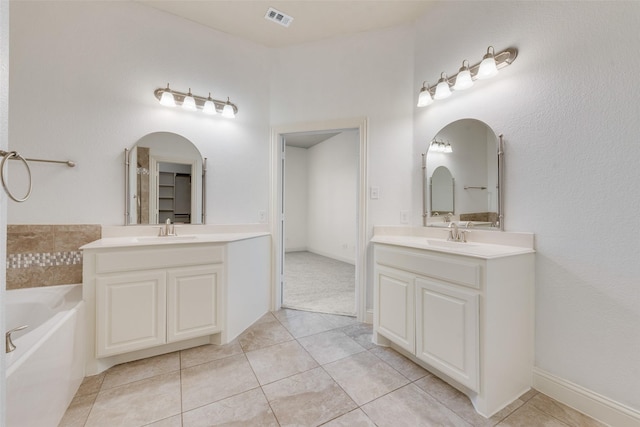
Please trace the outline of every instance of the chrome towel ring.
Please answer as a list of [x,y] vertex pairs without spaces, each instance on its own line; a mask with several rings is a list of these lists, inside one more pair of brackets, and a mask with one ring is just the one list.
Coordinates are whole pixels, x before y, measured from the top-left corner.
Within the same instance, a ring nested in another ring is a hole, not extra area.
[[[25,158],[23,157],[15,151],[10,151],[5,153],[0,163],[0,178],[3,187],[6,192],[11,199],[17,202],[23,202],[27,200],[31,194],[32,190],[32,177],[30,168]],[[27,170],[29,181],[28,190],[26,194],[23,198],[19,198],[13,195],[8,187],[5,176],[5,164],[7,160],[14,158],[23,162]]]

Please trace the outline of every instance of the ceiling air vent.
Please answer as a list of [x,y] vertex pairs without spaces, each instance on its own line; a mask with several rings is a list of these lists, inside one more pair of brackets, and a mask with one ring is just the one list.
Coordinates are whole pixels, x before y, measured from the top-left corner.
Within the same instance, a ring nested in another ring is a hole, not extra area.
[[281,25],[285,27],[289,27],[289,26],[293,20],[293,17],[287,15],[271,7],[270,7],[265,15],[265,19],[272,21]]

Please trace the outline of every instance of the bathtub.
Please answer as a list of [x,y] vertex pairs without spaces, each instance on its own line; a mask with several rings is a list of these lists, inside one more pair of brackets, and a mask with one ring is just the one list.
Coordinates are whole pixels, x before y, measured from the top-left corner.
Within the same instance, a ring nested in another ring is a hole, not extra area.
[[30,325],[26,330],[14,332],[12,336],[16,349],[12,352],[6,354],[6,389],[7,427],[56,427],[63,416],[81,383],[84,376],[84,305],[82,299],[82,285],[63,285],[6,291],[6,316],[5,323],[7,330],[23,325]]

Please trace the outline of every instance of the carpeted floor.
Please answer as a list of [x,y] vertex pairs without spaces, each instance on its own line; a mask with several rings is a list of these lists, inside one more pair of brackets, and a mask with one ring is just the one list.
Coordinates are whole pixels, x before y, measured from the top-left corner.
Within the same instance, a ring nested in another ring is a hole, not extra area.
[[355,315],[355,266],[347,263],[304,251],[299,252],[289,252],[285,254],[285,282],[283,292],[283,307],[326,313],[351,315]]

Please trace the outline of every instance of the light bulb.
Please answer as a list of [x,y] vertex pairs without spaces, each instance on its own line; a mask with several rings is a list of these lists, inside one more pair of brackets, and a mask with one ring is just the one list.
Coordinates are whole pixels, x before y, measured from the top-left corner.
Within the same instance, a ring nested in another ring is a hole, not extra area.
[[498,74],[498,71],[494,56],[494,49],[491,45],[487,50],[487,54],[485,54],[477,72],[477,79],[487,79],[493,77]]
[[425,85],[426,81],[425,83],[424,81],[422,89],[420,91],[418,99],[417,107],[424,107],[430,105],[433,101],[433,99],[429,91],[429,87]]
[[195,100],[193,96],[192,95],[190,88],[189,87],[189,91],[187,95],[184,99],[182,104],[182,108],[186,110],[193,111],[197,109]]
[[[467,60],[464,60],[461,68],[460,68],[455,81],[454,90],[464,90],[469,88],[473,86],[473,82]],[[465,64],[466,61],[466,66]]]
[[166,106],[172,107],[176,105],[174,97],[170,90],[169,85],[168,83],[165,91],[163,91],[160,101],[159,101],[161,105]]
[[222,111],[222,116],[226,118],[235,118],[235,113],[233,108],[228,98],[227,102],[224,107]]
[[440,79],[439,79],[436,87],[436,91],[434,97],[437,100],[447,98],[451,96],[451,92],[448,81],[444,72],[443,72]]
[[205,102],[203,108],[203,113],[211,115],[213,115],[217,114],[216,108],[214,103],[211,97],[211,95],[209,92],[209,96]]

